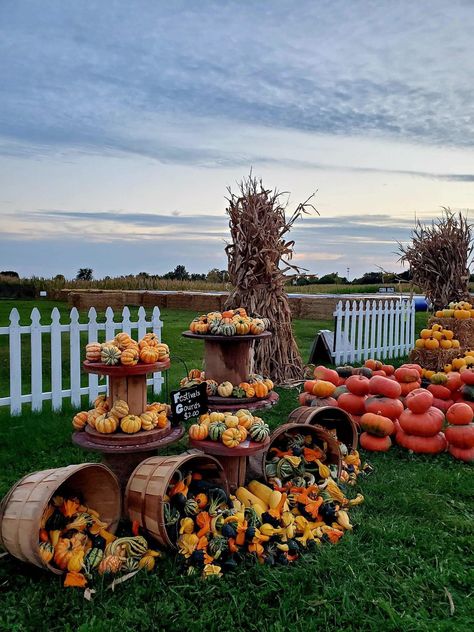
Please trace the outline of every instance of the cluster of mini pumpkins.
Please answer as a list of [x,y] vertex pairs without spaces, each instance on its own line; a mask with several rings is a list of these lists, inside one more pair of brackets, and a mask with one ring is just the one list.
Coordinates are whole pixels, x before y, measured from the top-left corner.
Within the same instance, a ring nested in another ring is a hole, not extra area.
[[180,387],[183,388],[189,387],[199,383],[206,382],[208,396],[219,396],[225,398],[235,397],[236,398],[265,398],[274,387],[273,381],[266,377],[256,374],[251,374],[248,379],[248,382],[243,382],[238,385],[234,385],[228,381],[220,383],[210,379],[205,379],[205,373],[198,369],[191,369],[186,377],[180,381]]
[[102,521],[97,511],[81,503],[78,498],[56,495],[51,500],[44,512],[40,523],[39,538],[39,555],[44,565],[52,565],[62,571],[66,572],[64,586],[84,588],[93,578],[95,573],[101,576],[121,572],[130,572],[142,569],[151,571],[155,565],[155,558],[161,555],[156,551],[150,550],[146,539],[141,536],[118,538],[108,530],[108,525]]
[[435,317],[440,318],[454,318],[462,320],[472,318],[474,317],[474,309],[472,304],[466,301],[460,301],[458,302],[451,302],[446,309],[435,311]]
[[270,328],[270,323],[269,319],[249,316],[244,308],[241,307],[234,310],[229,310],[222,312],[215,311],[194,318],[189,327],[191,332],[197,334],[205,334],[225,336],[246,335],[258,335]]
[[93,363],[101,363],[112,366],[120,364],[126,366],[134,366],[139,363],[150,364],[169,360],[169,346],[160,342],[156,334],[149,332],[138,342],[132,339],[128,333],[121,332],[116,335],[114,339],[103,343],[95,342],[88,343],[85,348],[86,354],[86,360]]
[[250,440],[256,442],[262,442],[266,440],[270,433],[270,427],[259,417],[253,416],[248,410],[240,409],[234,413],[236,414],[220,412],[211,412],[199,417],[198,423],[192,424],[189,429],[189,437],[194,440],[201,441],[209,439],[213,441],[220,442],[225,446],[229,448],[234,448],[246,440]]
[[169,424],[168,417],[171,411],[169,405],[158,402],[147,404],[146,409],[139,415],[130,414],[128,403],[123,400],[115,400],[111,409],[105,395],[99,395],[94,402],[94,406],[91,410],[78,412],[73,418],[72,423],[74,430],[78,431],[85,430],[86,426],[90,426],[101,434],[110,434],[120,431],[127,434],[133,434],[142,430],[147,431],[157,428],[164,428]]
[[415,342],[415,349],[422,349],[433,350],[444,349],[444,350],[451,349],[458,349],[460,346],[460,341],[454,338],[454,333],[452,330],[444,328],[439,324],[433,324],[431,328],[426,328],[421,330],[419,338]]
[[[448,363],[444,365],[443,369],[445,373],[455,372],[459,372],[464,370],[467,368],[472,368],[474,365],[474,350],[469,349],[465,350],[463,355],[459,355],[459,356],[453,359]],[[431,378],[433,371],[425,370],[424,373],[424,377]]]

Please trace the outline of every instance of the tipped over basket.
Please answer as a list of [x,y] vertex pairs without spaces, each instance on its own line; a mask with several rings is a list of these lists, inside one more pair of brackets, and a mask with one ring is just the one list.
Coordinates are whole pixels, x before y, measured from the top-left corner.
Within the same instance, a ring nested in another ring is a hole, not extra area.
[[165,523],[165,498],[169,486],[176,472],[184,468],[200,473],[206,481],[212,482],[221,487],[228,493],[228,484],[222,465],[213,457],[196,450],[184,454],[164,456],[155,456],[147,459],[140,463],[131,475],[125,491],[125,512],[131,521],[137,521],[140,526],[163,546],[175,548],[176,544],[170,536]]
[[56,495],[69,496],[78,496],[83,503],[99,512],[101,520],[109,525],[108,530],[114,534],[121,514],[121,493],[117,478],[105,465],[94,463],[86,463],[35,472],[23,477],[13,486],[1,502],[0,509],[0,542],[9,553],[22,561],[31,563],[41,568],[45,568],[57,574],[62,574],[63,571],[43,561],[39,551],[39,533],[42,516],[52,497]]
[[330,431],[336,431],[338,441],[344,444],[349,448],[357,449],[358,443],[358,433],[356,424],[347,412],[337,407],[330,406],[318,408],[302,406],[292,411],[288,418],[288,423],[302,423],[321,426]]

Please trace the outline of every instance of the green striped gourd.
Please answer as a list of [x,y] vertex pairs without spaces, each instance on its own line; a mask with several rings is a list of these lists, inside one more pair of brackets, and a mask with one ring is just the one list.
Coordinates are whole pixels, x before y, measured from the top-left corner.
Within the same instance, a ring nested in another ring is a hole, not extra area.
[[223,433],[227,428],[226,424],[223,422],[214,422],[209,425],[208,434],[209,438],[213,441],[220,441],[221,437]]
[[270,434],[270,430],[269,426],[265,423],[253,423],[249,430],[249,434],[252,440],[256,442],[263,442]]

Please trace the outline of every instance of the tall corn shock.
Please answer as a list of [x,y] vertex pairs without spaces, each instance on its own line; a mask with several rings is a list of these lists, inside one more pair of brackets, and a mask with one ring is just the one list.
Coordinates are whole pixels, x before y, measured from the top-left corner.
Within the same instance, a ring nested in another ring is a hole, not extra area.
[[249,313],[270,319],[274,337],[257,342],[254,358],[254,372],[269,376],[277,383],[283,383],[295,379],[300,379],[302,374],[302,360],[293,334],[289,301],[284,288],[286,279],[285,273],[291,270],[299,272],[299,268],[291,263],[294,242],[285,240],[295,221],[312,209],[317,212],[309,202],[312,196],[298,206],[288,219],[286,215],[286,205],[281,203],[282,193],[264,188],[262,182],[251,175],[240,182],[238,194],[234,194],[229,187],[228,208],[231,241],[226,247],[228,262],[229,280],[233,289],[226,304],[228,308],[245,307]]
[[435,310],[445,308],[451,301],[469,300],[469,268],[473,248],[472,241],[471,226],[464,215],[460,211],[457,215],[448,208],[444,208],[442,217],[435,220],[429,226],[418,221],[412,232],[411,243],[405,246],[399,243],[400,262],[409,264],[411,272],[413,284],[419,287],[431,302]]

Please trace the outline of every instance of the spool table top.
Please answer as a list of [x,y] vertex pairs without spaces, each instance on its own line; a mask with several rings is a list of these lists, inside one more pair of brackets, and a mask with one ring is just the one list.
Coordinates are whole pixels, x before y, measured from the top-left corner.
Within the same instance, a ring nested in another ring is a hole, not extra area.
[[270,442],[270,436],[262,442],[246,441],[234,448],[229,448],[219,442],[207,440],[194,440],[189,437],[189,444],[193,447],[199,449],[207,454],[218,456],[237,457],[246,457],[264,450],[267,448]]
[[236,343],[247,342],[249,343],[254,341],[271,337],[272,333],[269,331],[265,331],[260,334],[252,335],[239,335],[229,336],[206,334],[196,334],[188,330],[183,332],[182,331],[182,336],[189,338],[196,339],[218,343]]
[[83,362],[83,370],[87,373],[106,375],[114,377],[124,377],[142,375],[167,370],[170,366],[170,361],[169,359],[163,362],[157,362],[150,364],[139,363],[133,366],[115,365],[107,365],[103,363],[86,361]]
[[121,435],[120,441],[114,441],[112,435],[102,435],[106,437],[110,436],[110,441],[106,443],[95,442],[92,434],[84,431],[78,431],[72,434],[72,441],[81,448],[106,454],[113,454],[117,455],[124,454],[129,454],[137,452],[147,452],[157,450],[181,439],[184,433],[183,425],[179,425],[174,427],[170,427],[169,432],[165,435],[145,443],[141,443],[136,441],[133,434],[127,435],[128,442],[124,442]]

